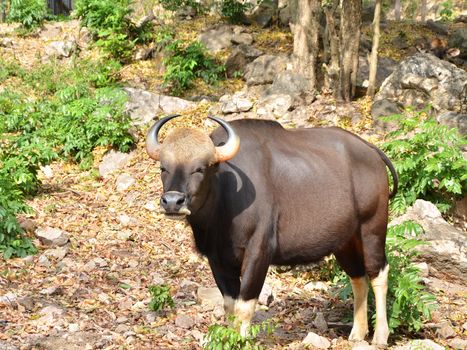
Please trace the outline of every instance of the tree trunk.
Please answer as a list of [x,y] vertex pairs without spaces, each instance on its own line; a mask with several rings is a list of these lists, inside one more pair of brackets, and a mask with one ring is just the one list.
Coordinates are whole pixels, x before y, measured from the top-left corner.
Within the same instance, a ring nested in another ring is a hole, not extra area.
[[400,21],[401,19],[401,4],[400,0],[395,0],[395,19],[396,21]]
[[421,22],[424,23],[425,23],[426,19],[427,9],[427,0],[421,0],[420,15],[421,13]]
[[340,87],[342,98],[346,101],[350,101],[355,94],[358,66],[358,56],[360,36],[361,15],[362,7],[362,0],[342,0],[341,12],[340,41],[340,52],[341,56],[340,63]]
[[319,48],[318,42],[319,30],[318,13],[319,15],[319,4],[318,0],[298,0],[297,15],[293,28],[294,36],[294,47],[293,49],[295,70],[300,73],[304,74],[308,78],[310,92],[316,88],[316,78],[317,60]]
[[333,1],[323,6],[324,11],[326,18],[326,24],[327,38],[329,41],[329,63],[326,58],[327,65],[324,66],[326,71],[326,87],[332,90],[334,97],[340,101],[342,98],[341,91],[339,85],[340,67],[340,63],[339,46],[340,48],[339,34],[335,24],[336,10],[340,0],[331,0]]
[[367,91],[367,95],[373,97],[375,93],[376,88],[375,88],[377,68],[378,58],[378,52],[380,33],[380,27],[381,5],[381,0],[376,0],[375,7],[373,25],[373,37],[372,48],[369,65],[369,83]]

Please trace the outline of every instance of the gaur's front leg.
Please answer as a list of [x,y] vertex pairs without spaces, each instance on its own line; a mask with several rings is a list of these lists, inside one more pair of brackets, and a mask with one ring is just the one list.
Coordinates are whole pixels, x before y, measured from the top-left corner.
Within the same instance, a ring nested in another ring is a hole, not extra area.
[[234,315],[235,309],[235,303],[238,298],[240,290],[240,269],[228,268],[223,268],[218,261],[214,262],[209,258],[209,263],[216,283],[224,298],[224,309],[226,314],[226,318],[230,315]]
[[246,336],[254,314],[257,301],[263,286],[271,259],[270,245],[266,243],[267,239],[267,235],[262,233],[256,232],[251,239],[245,252],[242,267],[240,292],[239,297],[235,304],[235,310],[234,314],[239,326],[241,335]]

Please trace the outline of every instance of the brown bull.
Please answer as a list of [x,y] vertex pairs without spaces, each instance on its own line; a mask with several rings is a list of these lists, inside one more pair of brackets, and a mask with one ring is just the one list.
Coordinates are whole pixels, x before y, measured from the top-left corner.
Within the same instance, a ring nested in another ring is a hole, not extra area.
[[[385,252],[385,244],[388,215],[388,199],[397,191],[397,176],[391,162],[379,149],[356,136],[339,128],[319,128],[287,130],[276,122],[256,120],[240,120],[227,123],[217,118],[210,117],[222,126],[209,136],[196,129],[177,129],[169,134],[162,145],[158,143],[158,132],[163,125],[176,116],[169,116],[159,121],[150,129],[147,139],[147,151],[152,158],[160,161],[164,193],[161,199],[161,207],[168,217],[186,217],[193,231],[197,250],[208,258],[216,283],[223,295],[226,312],[234,314],[241,323],[240,332],[246,334],[270,264],[283,265],[303,264],[316,261],[332,253],[350,278],[354,295],[354,323],[350,336],[350,340],[363,340],[368,332],[367,309],[368,277],[374,290],[376,302],[376,326],[373,338],[373,344],[386,344],[388,336],[386,302],[388,267]],[[386,166],[390,169],[394,182],[394,192],[389,194]]]

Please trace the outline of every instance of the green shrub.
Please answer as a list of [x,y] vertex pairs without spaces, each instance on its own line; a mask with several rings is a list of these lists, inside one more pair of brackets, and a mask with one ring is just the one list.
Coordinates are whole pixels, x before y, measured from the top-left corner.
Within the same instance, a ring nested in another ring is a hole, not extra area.
[[220,12],[222,16],[226,18],[229,22],[234,23],[241,23],[245,16],[245,12],[252,8],[252,4],[248,2],[243,3],[236,0],[222,0],[220,4]]
[[467,162],[463,157],[461,150],[461,145],[465,145],[466,141],[457,130],[444,125],[439,125],[433,117],[425,117],[423,112],[412,113],[409,111],[407,115],[398,115],[384,118],[385,120],[395,122],[399,125],[397,130],[388,134],[388,140],[381,147],[393,163],[398,173],[399,181],[399,188],[398,193],[391,203],[391,208],[395,214],[401,214],[419,198],[431,201],[437,205],[442,212],[448,210],[455,197],[465,193],[467,186]]
[[10,5],[10,9],[8,13],[8,21],[13,22],[19,22],[23,28],[29,30],[33,29],[42,25],[47,16],[47,9],[45,0],[11,0]]
[[[387,305],[388,324],[391,332],[404,329],[410,332],[419,331],[424,322],[431,319],[431,313],[435,306],[435,297],[426,291],[420,276],[420,270],[414,265],[413,260],[418,254],[414,248],[425,243],[415,238],[423,231],[419,224],[409,221],[388,228],[386,250],[389,266]],[[324,271],[331,280],[340,287],[339,296],[342,300],[347,300],[352,293],[350,279],[341,269],[333,257],[328,262]],[[375,321],[374,296],[370,289],[369,298],[369,316],[373,318],[373,325]]]
[[170,293],[170,288],[166,285],[153,285],[149,287],[149,291],[151,296],[151,300],[148,306],[151,311],[158,311],[163,309],[166,307],[175,307],[173,300]]
[[131,6],[132,0],[80,0],[76,2],[75,13],[80,20],[82,25],[87,27],[91,32],[96,41],[96,45],[102,48],[103,52],[112,57],[122,61],[126,61],[130,59],[136,44],[149,42],[152,38],[152,24],[149,22],[138,28],[131,21],[130,16],[132,12]]
[[441,8],[442,8],[439,14],[441,16],[441,20],[446,22],[453,21],[454,17],[453,4],[451,0],[450,1],[446,1],[442,3],[441,4]]
[[[24,203],[26,196],[33,194],[39,186],[38,173],[40,166],[48,164],[58,158],[73,160],[88,168],[92,163],[92,152],[97,146],[114,147],[122,151],[128,151],[134,142],[128,131],[130,127],[130,118],[124,111],[126,96],[115,84],[117,65],[109,61],[105,63],[82,61],[70,68],[54,63],[32,70],[23,70],[20,75],[25,93],[15,86],[15,93],[7,85],[0,95],[0,250],[6,258],[24,255],[35,251],[31,243],[23,234],[16,220],[16,215],[27,211],[28,207]],[[16,74],[13,70],[7,69],[3,75],[5,79]],[[34,97],[29,97],[30,90],[34,91]]]
[[215,324],[209,327],[204,348],[206,350],[216,350],[220,349],[225,350],[260,350],[264,349],[262,346],[256,343],[255,339],[260,331],[265,331],[269,334],[273,332],[273,327],[269,322],[265,322],[257,325],[253,325],[249,328],[248,335],[245,337],[241,336],[239,332],[231,327]]
[[182,8],[190,7],[194,9],[198,14],[205,13],[207,9],[206,8],[202,6],[202,4],[193,0],[160,0],[160,3],[164,9],[171,11],[176,11]]
[[202,44],[196,41],[186,45],[181,40],[176,40],[166,48],[170,56],[163,61],[166,67],[166,71],[164,77],[164,84],[169,87],[175,93],[179,93],[191,87],[196,78],[202,78],[207,84],[216,84],[225,70],[224,66],[216,63],[213,59],[208,57]]

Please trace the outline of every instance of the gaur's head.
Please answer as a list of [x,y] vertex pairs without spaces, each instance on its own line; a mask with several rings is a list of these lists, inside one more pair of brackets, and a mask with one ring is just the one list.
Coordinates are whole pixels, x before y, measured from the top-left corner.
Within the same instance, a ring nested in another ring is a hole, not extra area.
[[179,218],[195,213],[202,205],[209,190],[209,179],[215,174],[218,164],[232,159],[239,150],[240,141],[238,136],[230,125],[219,118],[208,117],[218,123],[224,128],[228,135],[226,143],[221,146],[215,146],[209,136],[200,130],[184,128],[176,129],[167,136],[161,145],[158,140],[158,132],[164,124],[179,115],[173,115],[161,119],[152,126],[147,135],[146,147],[148,155],[155,160],[160,161],[161,175],[163,186],[163,193],[160,204],[163,212],[170,217]]

